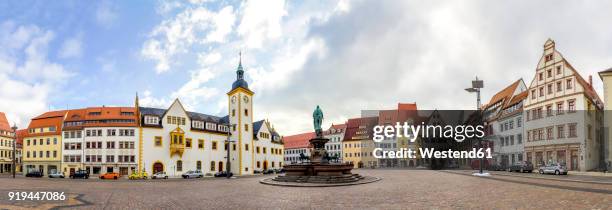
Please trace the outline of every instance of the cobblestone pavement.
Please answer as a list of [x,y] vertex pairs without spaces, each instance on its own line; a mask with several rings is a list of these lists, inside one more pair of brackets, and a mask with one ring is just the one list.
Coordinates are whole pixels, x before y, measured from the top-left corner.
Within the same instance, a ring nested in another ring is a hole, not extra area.
[[[533,173],[505,172],[507,171],[485,171],[493,175],[512,176],[518,176],[534,178],[553,179],[564,180],[569,181],[590,182],[597,183],[608,184],[612,185],[612,177],[608,176],[596,176],[574,175],[562,175],[544,174],[540,174],[534,171]],[[449,172],[453,172],[457,173],[468,174],[477,173],[479,170],[446,170]]]
[[[479,177],[442,171],[416,170],[355,170],[354,172],[369,176],[382,177],[381,181],[362,185],[319,188],[283,187],[260,184],[259,180],[270,176],[253,176],[227,180],[223,178],[194,180],[151,180],[141,181],[119,180],[63,180],[20,178],[16,179],[0,178],[0,209],[27,208],[48,208],[71,205],[68,208],[85,209],[214,209],[220,208],[241,209],[390,209],[545,209],[553,208],[572,209],[609,209],[612,205],[612,185],[603,185],[505,176]],[[67,193],[68,201],[54,202],[30,201],[8,201],[9,191],[58,191]]]

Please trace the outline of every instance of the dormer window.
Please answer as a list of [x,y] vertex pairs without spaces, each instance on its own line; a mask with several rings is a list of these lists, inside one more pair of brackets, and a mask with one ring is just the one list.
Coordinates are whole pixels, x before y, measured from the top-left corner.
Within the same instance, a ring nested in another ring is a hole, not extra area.
[[206,125],[206,129],[209,130],[217,130],[217,125],[214,123],[207,122]]
[[195,128],[200,129],[204,129],[204,122],[202,121],[198,121],[194,120],[193,122],[192,120],[192,127]]
[[158,125],[159,123],[159,117],[155,116],[145,116],[145,120],[144,118],[145,124],[150,125]]
[[553,55],[551,54],[547,55],[545,57],[545,62],[551,61],[553,59]]

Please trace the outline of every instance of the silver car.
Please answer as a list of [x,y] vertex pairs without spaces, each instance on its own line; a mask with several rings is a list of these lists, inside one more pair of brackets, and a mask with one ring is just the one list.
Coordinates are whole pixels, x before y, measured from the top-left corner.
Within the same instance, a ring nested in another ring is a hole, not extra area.
[[205,175],[199,170],[191,171],[192,170],[185,172],[187,173],[182,174],[182,177],[186,179],[193,178],[201,178]]
[[65,178],[64,174],[59,172],[53,172],[49,174],[48,177],[51,178]]
[[150,177],[153,179],[168,179],[168,175],[164,172],[158,172],[154,174]]
[[550,164],[543,166],[542,165],[539,169],[539,173],[542,174],[552,174],[559,175],[564,174],[562,175],[567,175],[568,172],[566,166],[558,163],[556,164]]

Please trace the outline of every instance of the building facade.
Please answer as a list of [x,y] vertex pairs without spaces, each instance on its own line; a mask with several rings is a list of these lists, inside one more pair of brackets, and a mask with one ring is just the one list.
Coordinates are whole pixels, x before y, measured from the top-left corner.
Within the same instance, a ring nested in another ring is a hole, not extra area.
[[363,167],[373,168],[378,167],[378,160],[373,155],[373,151],[375,147],[372,134],[374,125],[375,127],[378,123],[378,117],[365,117],[361,118],[355,118],[347,120],[347,127],[345,136],[342,143],[343,145],[343,159],[344,163],[349,163],[353,164],[355,168],[365,168]]
[[336,157],[340,163],[341,161],[342,163],[342,141],[344,138],[345,133],[346,129],[346,124],[338,124],[336,125],[332,124],[329,129],[327,129],[324,133],[324,137],[329,139],[329,141],[325,144],[325,148],[328,153],[330,157]]
[[600,168],[603,162],[603,139],[601,133],[603,118],[602,114],[603,104],[592,86],[591,79],[588,83],[555,48],[555,42],[549,39],[545,42],[542,56],[538,63],[534,77],[529,85],[529,94],[525,101],[524,108],[525,130],[524,134],[527,140],[525,144],[525,158],[537,166],[549,163],[559,163],[566,164],[569,170],[576,170],[585,171]]
[[[419,119],[417,105],[416,103],[398,103],[397,109],[389,110],[380,110],[378,116],[378,125],[385,126],[394,126],[399,122],[402,126],[405,121],[409,125],[414,125],[415,123],[419,123]],[[386,137],[380,142],[374,142],[376,148],[381,148],[382,151],[397,151],[402,148],[410,149],[414,150],[417,149],[420,139],[418,139],[414,142],[410,142],[412,135],[399,137],[395,136],[391,137]],[[414,159],[404,158],[400,159],[394,158],[382,158],[377,160],[380,167],[416,167],[420,161],[419,158]]]
[[12,129],[4,113],[0,111],[0,173],[8,173],[13,171],[12,166],[13,168],[13,149],[15,138],[16,137],[15,133]]
[[604,106],[604,115],[603,138],[604,142],[603,144],[604,158],[606,161],[605,165],[608,171],[612,170],[612,114],[610,110],[612,110],[612,103],[610,102],[612,99],[612,68],[599,72],[599,76],[603,83],[604,97],[604,101],[606,102]]
[[301,163],[308,160],[300,159],[302,155],[306,157],[310,157],[312,148],[310,144],[309,140],[316,136],[314,132],[305,133],[288,136],[283,137],[284,148],[284,160],[286,164],[290,164]]
[[253,123],[253,127],[254,151],[252,151],[254,158],[255,163],[254,166],[254,170],[259,171],[270,169],[278,169],[282,168],[284,161],[284,149],[281,136],[277,133],[271,124],[268,120],[261,120]]
[[28,127],[28,132],[24,135],[23,154],[24,154],[23,158],[24,174],[34,170],[42,172],[45,176],[52,172],[56,172],[61,169],[62,151],[62,133],[61,131],[63,119],[67,111],[51,111],[43,114],[32,119]]

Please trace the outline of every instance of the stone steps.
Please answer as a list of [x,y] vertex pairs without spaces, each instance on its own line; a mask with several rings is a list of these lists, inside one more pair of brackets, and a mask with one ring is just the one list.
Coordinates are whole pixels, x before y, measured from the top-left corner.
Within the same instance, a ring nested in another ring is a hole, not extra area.
[[364,177],[358,174],[345,174],[347,175],[333,176],[278,176],[272,179],[275,181],[284,182],[310,183],[342,183],[355,182],[365,178]]

